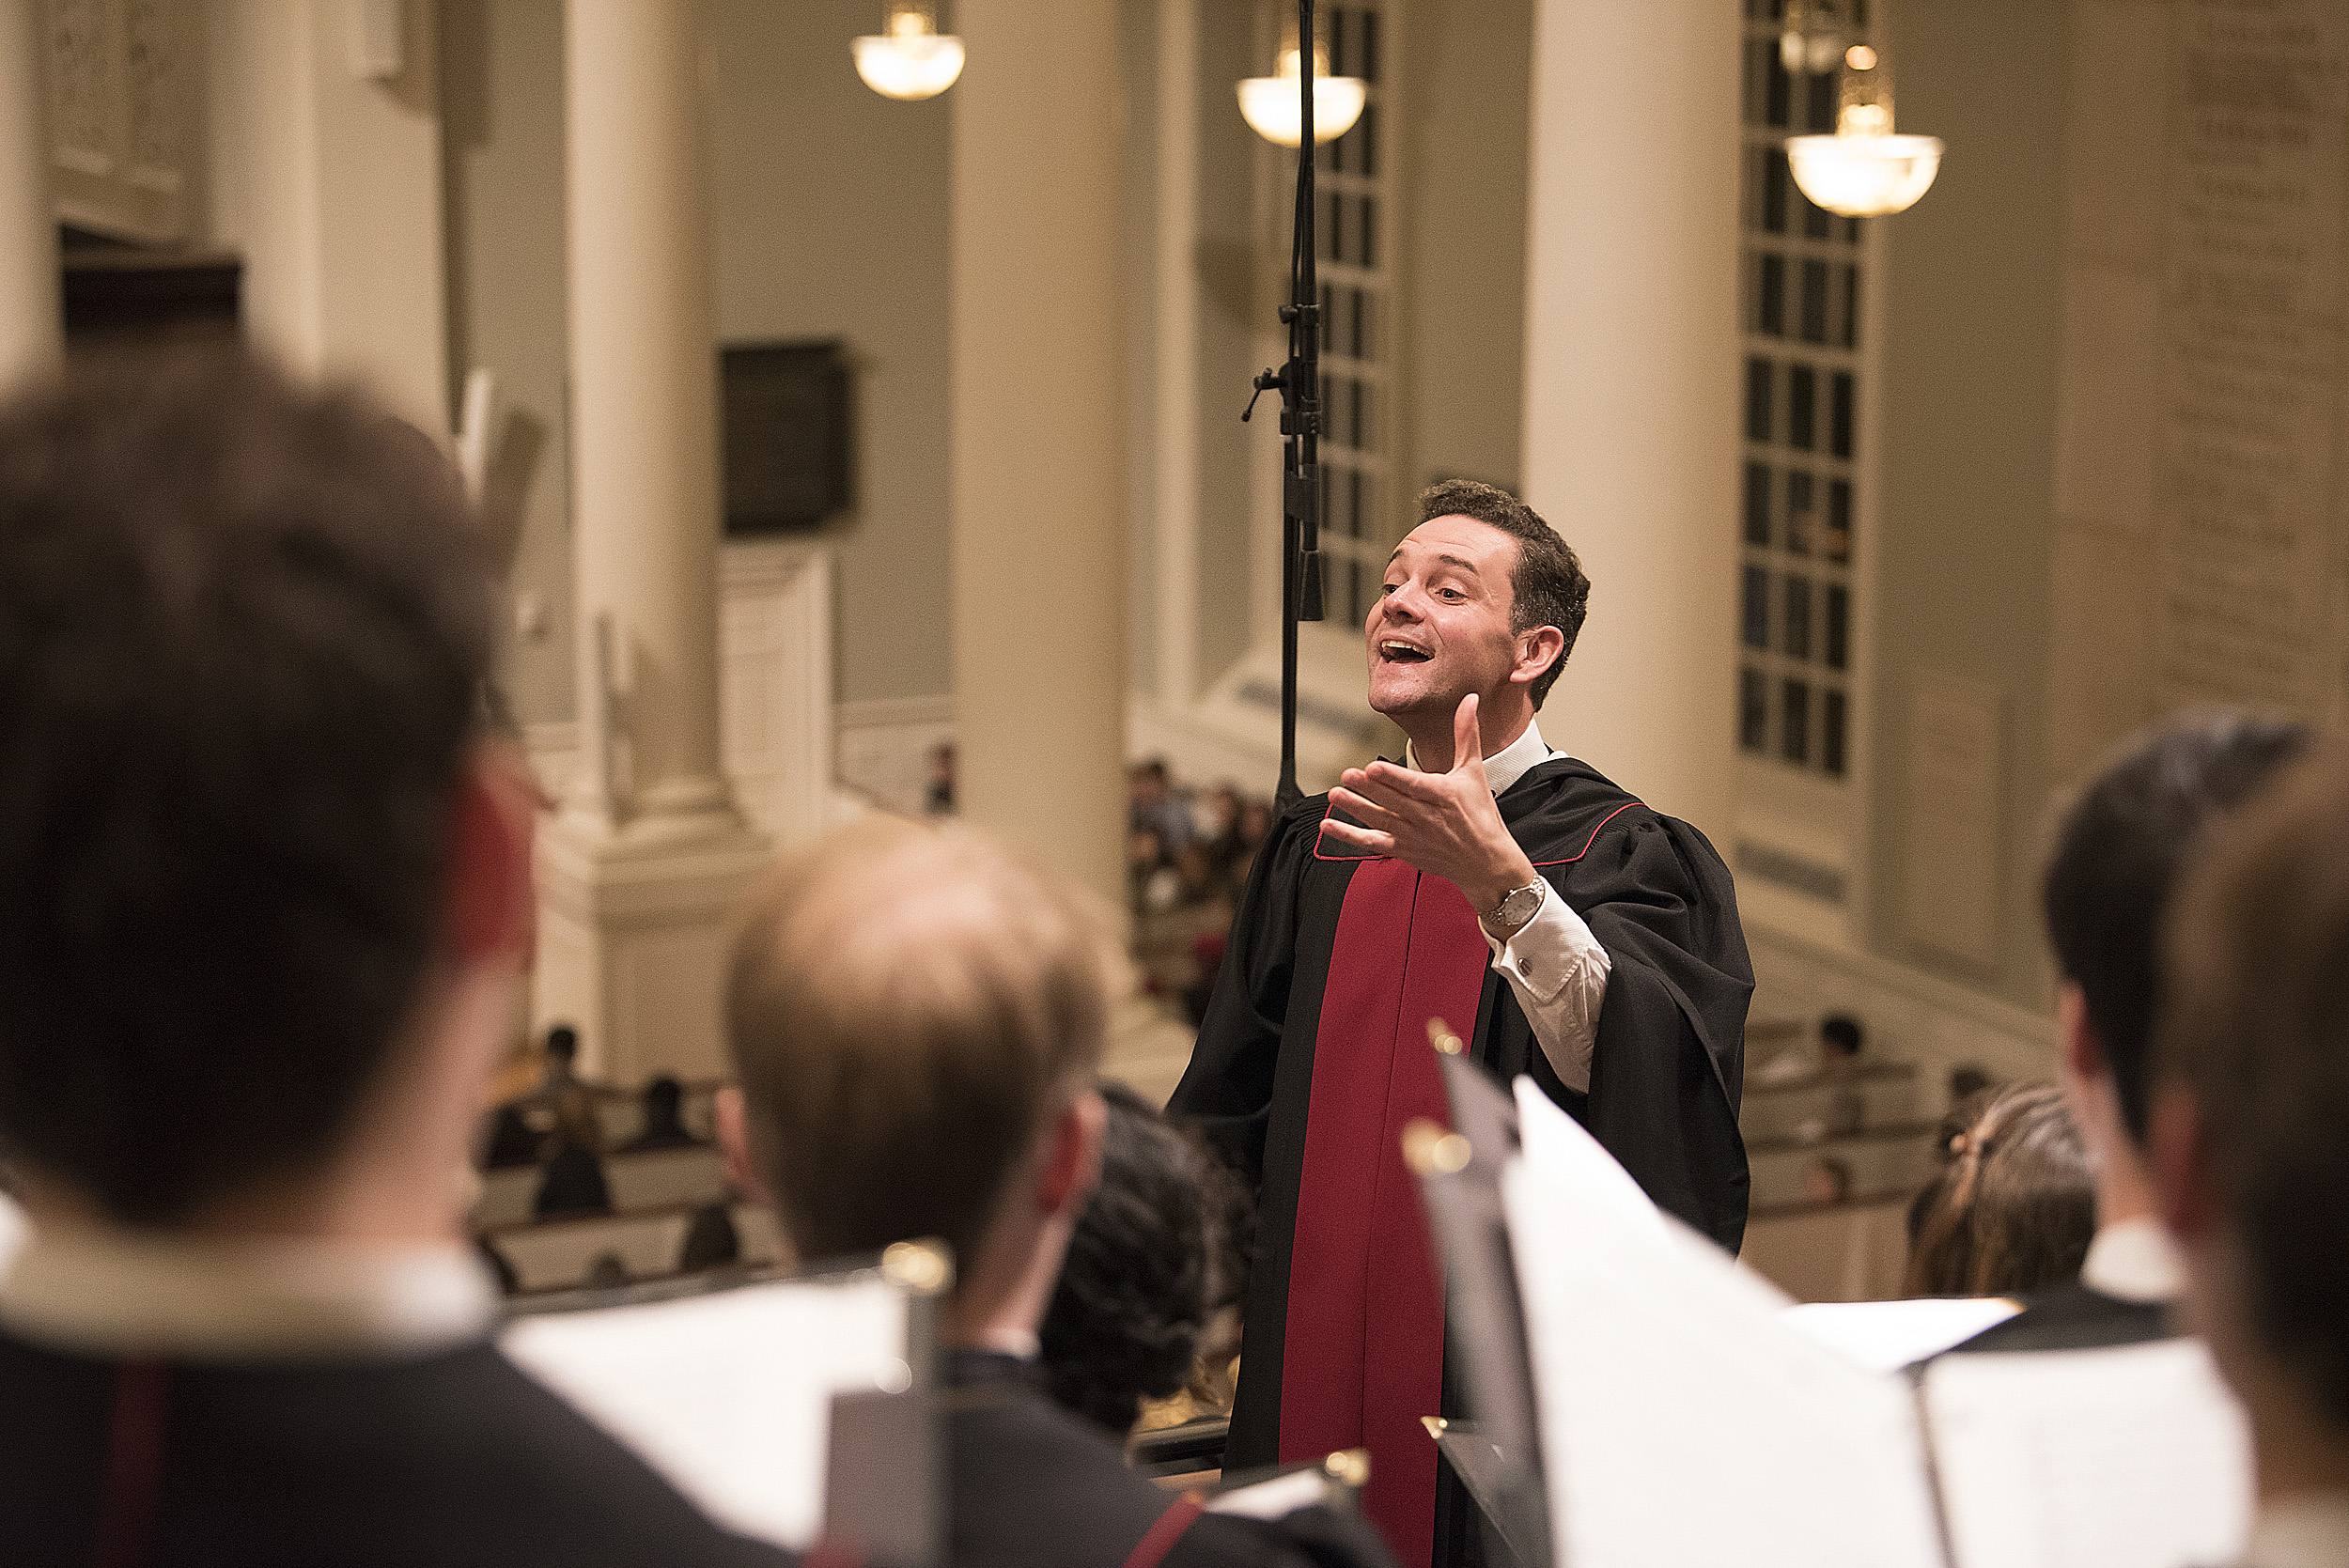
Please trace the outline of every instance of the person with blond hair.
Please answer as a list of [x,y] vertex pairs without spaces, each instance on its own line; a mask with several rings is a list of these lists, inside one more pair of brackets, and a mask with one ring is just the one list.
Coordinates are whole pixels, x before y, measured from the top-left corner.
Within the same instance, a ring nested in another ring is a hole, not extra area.
[[972,831],[875,818],[788,856],[748,902],[732,948],[726,995],[726,1029],[740,1084],[719,1098],[719,1130],[737,1180],[769,1198],[797,1255],[811,1262],[876,1252],[899,1240],[934,1236],[952,1248],[957,1272],[945,1317],[950,1403],[951,1560],[960,1568],[1116,1568],[1146,1546],[1150,1560],[1174,1565],[1307,1562],[1383,1562],[1384,1554],[1359,1520],[1315,1506],[1275,1524],[1203,1512],[1129,1470],[1115,1439],[1048,1398],[1037,1361],[1038,1334],[1100,1160],[1106,1110],[1095,1086],[1110,1018],[1106,917],[1056,879],[1021,864]]

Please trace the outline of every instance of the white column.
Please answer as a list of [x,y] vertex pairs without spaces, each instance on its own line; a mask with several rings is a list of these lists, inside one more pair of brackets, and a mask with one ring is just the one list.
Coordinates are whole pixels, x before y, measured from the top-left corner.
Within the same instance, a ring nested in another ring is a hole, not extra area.
[[566,11],[568,184],[575,572],[583,759],[580,781],[541,846],[542,929],[537,1016],[576,1023],[589,1064],[624,1082],[661,1070],[705,1077],[723,1070],[720,996],[725,916],[745,879],[766,861],[766,844],[739,816],[720,768],[718,667],[719,447],[703,132],[697,105],[697,8],[670,0],[570,0]]
[[952,345],[953,601],[958,808],[967,818],[1020,845],[1046,864],[1123,905],[1126,547],[1118,415],[1121,315],[1117,286],[1116,21],[1112,9],[1077,0],[960,0],[956,18],[970,61],[953,94]]
[[56,220],[52,207],[47,167],[50,144],[40,100],[40,0],[0,0],[0,388],[53,366],[60,357],[62,338]]
[[439,440],[450,433],[443,160],[438,88],[437,4],[410,0],[399,7],[398,70],[381,79],[360,73],[350,46],[354,7],[346,0],[217,0],[206,12],[215,57],[230,63],[214,80],[223,90],[212,137],[214,236],[245,257],[243,313],[252,337],[301,372],[358,377],[398,412]]
[[1736,225],[1740,35],[1737,8],[1716,0],[1537,0],[1532,92],[1523,453],[1525,496],[1578,550],[1594,582],[1588,623],[1542,718],[1547,738],[1590,762],[1660,810],[1694,822],[1729,854],[1735,812],[1735,600],[1737,430]]
[[1155,565],[1157,699],[1168,711],[1181,711],[1197,696],[1199,426],[1198,192],[1198,0],[1161,0],[1158,8],[1155,292]]

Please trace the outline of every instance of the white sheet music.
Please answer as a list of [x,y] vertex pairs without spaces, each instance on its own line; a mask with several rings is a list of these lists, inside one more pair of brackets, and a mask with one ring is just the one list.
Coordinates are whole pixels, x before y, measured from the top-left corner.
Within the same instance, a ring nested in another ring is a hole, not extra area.
[[1911,1400],[1901,1379],[1864,1372],[1778,1320],[1785,1299],[1676,1221],[1650,1222],[1533,1156],[1535,1116],[1526,1111],[1526,1157],[1503,1172],[1503,1191],[1528,1318],[1553,1531],[1562,1560],[1585,1568],[1929,1568],[1941,1560]]
[[1782,1319],[1859,1366],[1891,1373],[1953,1346],[2015,1314],[2019,1304],[2006,1297],[1935,1298],[1881,1301],[1810,1303],[1787,1308]]
[[2248,1531],[2252,1498],[2249,1442],[2241,1412],[2200,1341],[2181,1339],[2109,1349],[1961,1356],[1937,1359],[1926,1373],[1925,1398],[1958,1568],[2173,1568],[2235,1560]]
[[902,1296],[877,1279],[843,1283],[795,1281],[753,1285],[670,1301],[518,1319],[501,1336],[505,1353],[637,1452],[720,1522],[743,1534],[803,1550],[822,1529],[831,1396],[837,1389],[903,1387],[906,1314]]
[[1530,1075],[1519,1075],[1513,1083],[1519,1122],[1521,1157],[1573,1190],[1581,1204],[1602,1204],[1629,1222],[1660,1228],[1661,1214],[1637,1182],[1597,1141],[1547,1094]]

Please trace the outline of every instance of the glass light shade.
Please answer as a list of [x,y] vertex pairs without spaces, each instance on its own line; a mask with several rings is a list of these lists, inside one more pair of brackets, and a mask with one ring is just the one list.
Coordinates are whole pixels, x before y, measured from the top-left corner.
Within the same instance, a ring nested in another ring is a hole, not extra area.
[[[1238,101],[1245,119],[1257,133],[1281,147],[1297,147],[1301,140],[1300,76],[1302,69],[1299,52],[1293,43],[1280,54],[1278,73],[1273,77],[1246,79],[1237,84]],[[1317,47],[1314,96],[1315,142],[1319,146],[1342,136],[1358,122],[1366,101],[1366,84],[1360,78],[1328,76],[1319,69],[1327,64]]]
[[1839,90],[1838,130],[1834,134],[1789,137],[1786,148],[1795,181],[1811,202],[1831,212],[1849,217],[1882,215],[1905,210],[1922,195],[1936,177],[1944,144],[1935,137],[1894,134],[1894,109],[1891,70],[1875,50],[1863,43],[1846,50]]
[[936,34],[933,18],[925,6],[901,4],[892,7],[885,35],[858,37],[852,42],[852,54],[859,75],[875,91],[895,100],[917,101],[936,96],[954,84],[963,68],[966,54],[960,38]]
[[1833,134],[1789,137],[1786,147],[1795,182],[1811,201],[1830,212],[1852,217],[1888,214],[1906,210],[1925,193],[1936,177],[1944,144],[1936,137],[1843,132]]

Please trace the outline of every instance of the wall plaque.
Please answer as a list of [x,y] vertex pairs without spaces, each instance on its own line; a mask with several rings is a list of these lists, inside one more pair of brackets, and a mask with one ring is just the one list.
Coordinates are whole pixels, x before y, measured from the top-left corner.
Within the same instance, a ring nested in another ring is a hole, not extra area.
[[722,349],[725,533],[733,536],[813,529],[849,506],[851,499],[850,382],[842,345],[838,339],[728,346]]
[[2155,502],[2157,706],[2222,701],[2279,708],[2317,721],[2338,714],[2343,691],[2343,522],[2340,479],[2344,381],[2343,285],[2349,270],[2349,10],[2335,0],[2180,0],[2172,12],[2163,299],[2161,460]]

